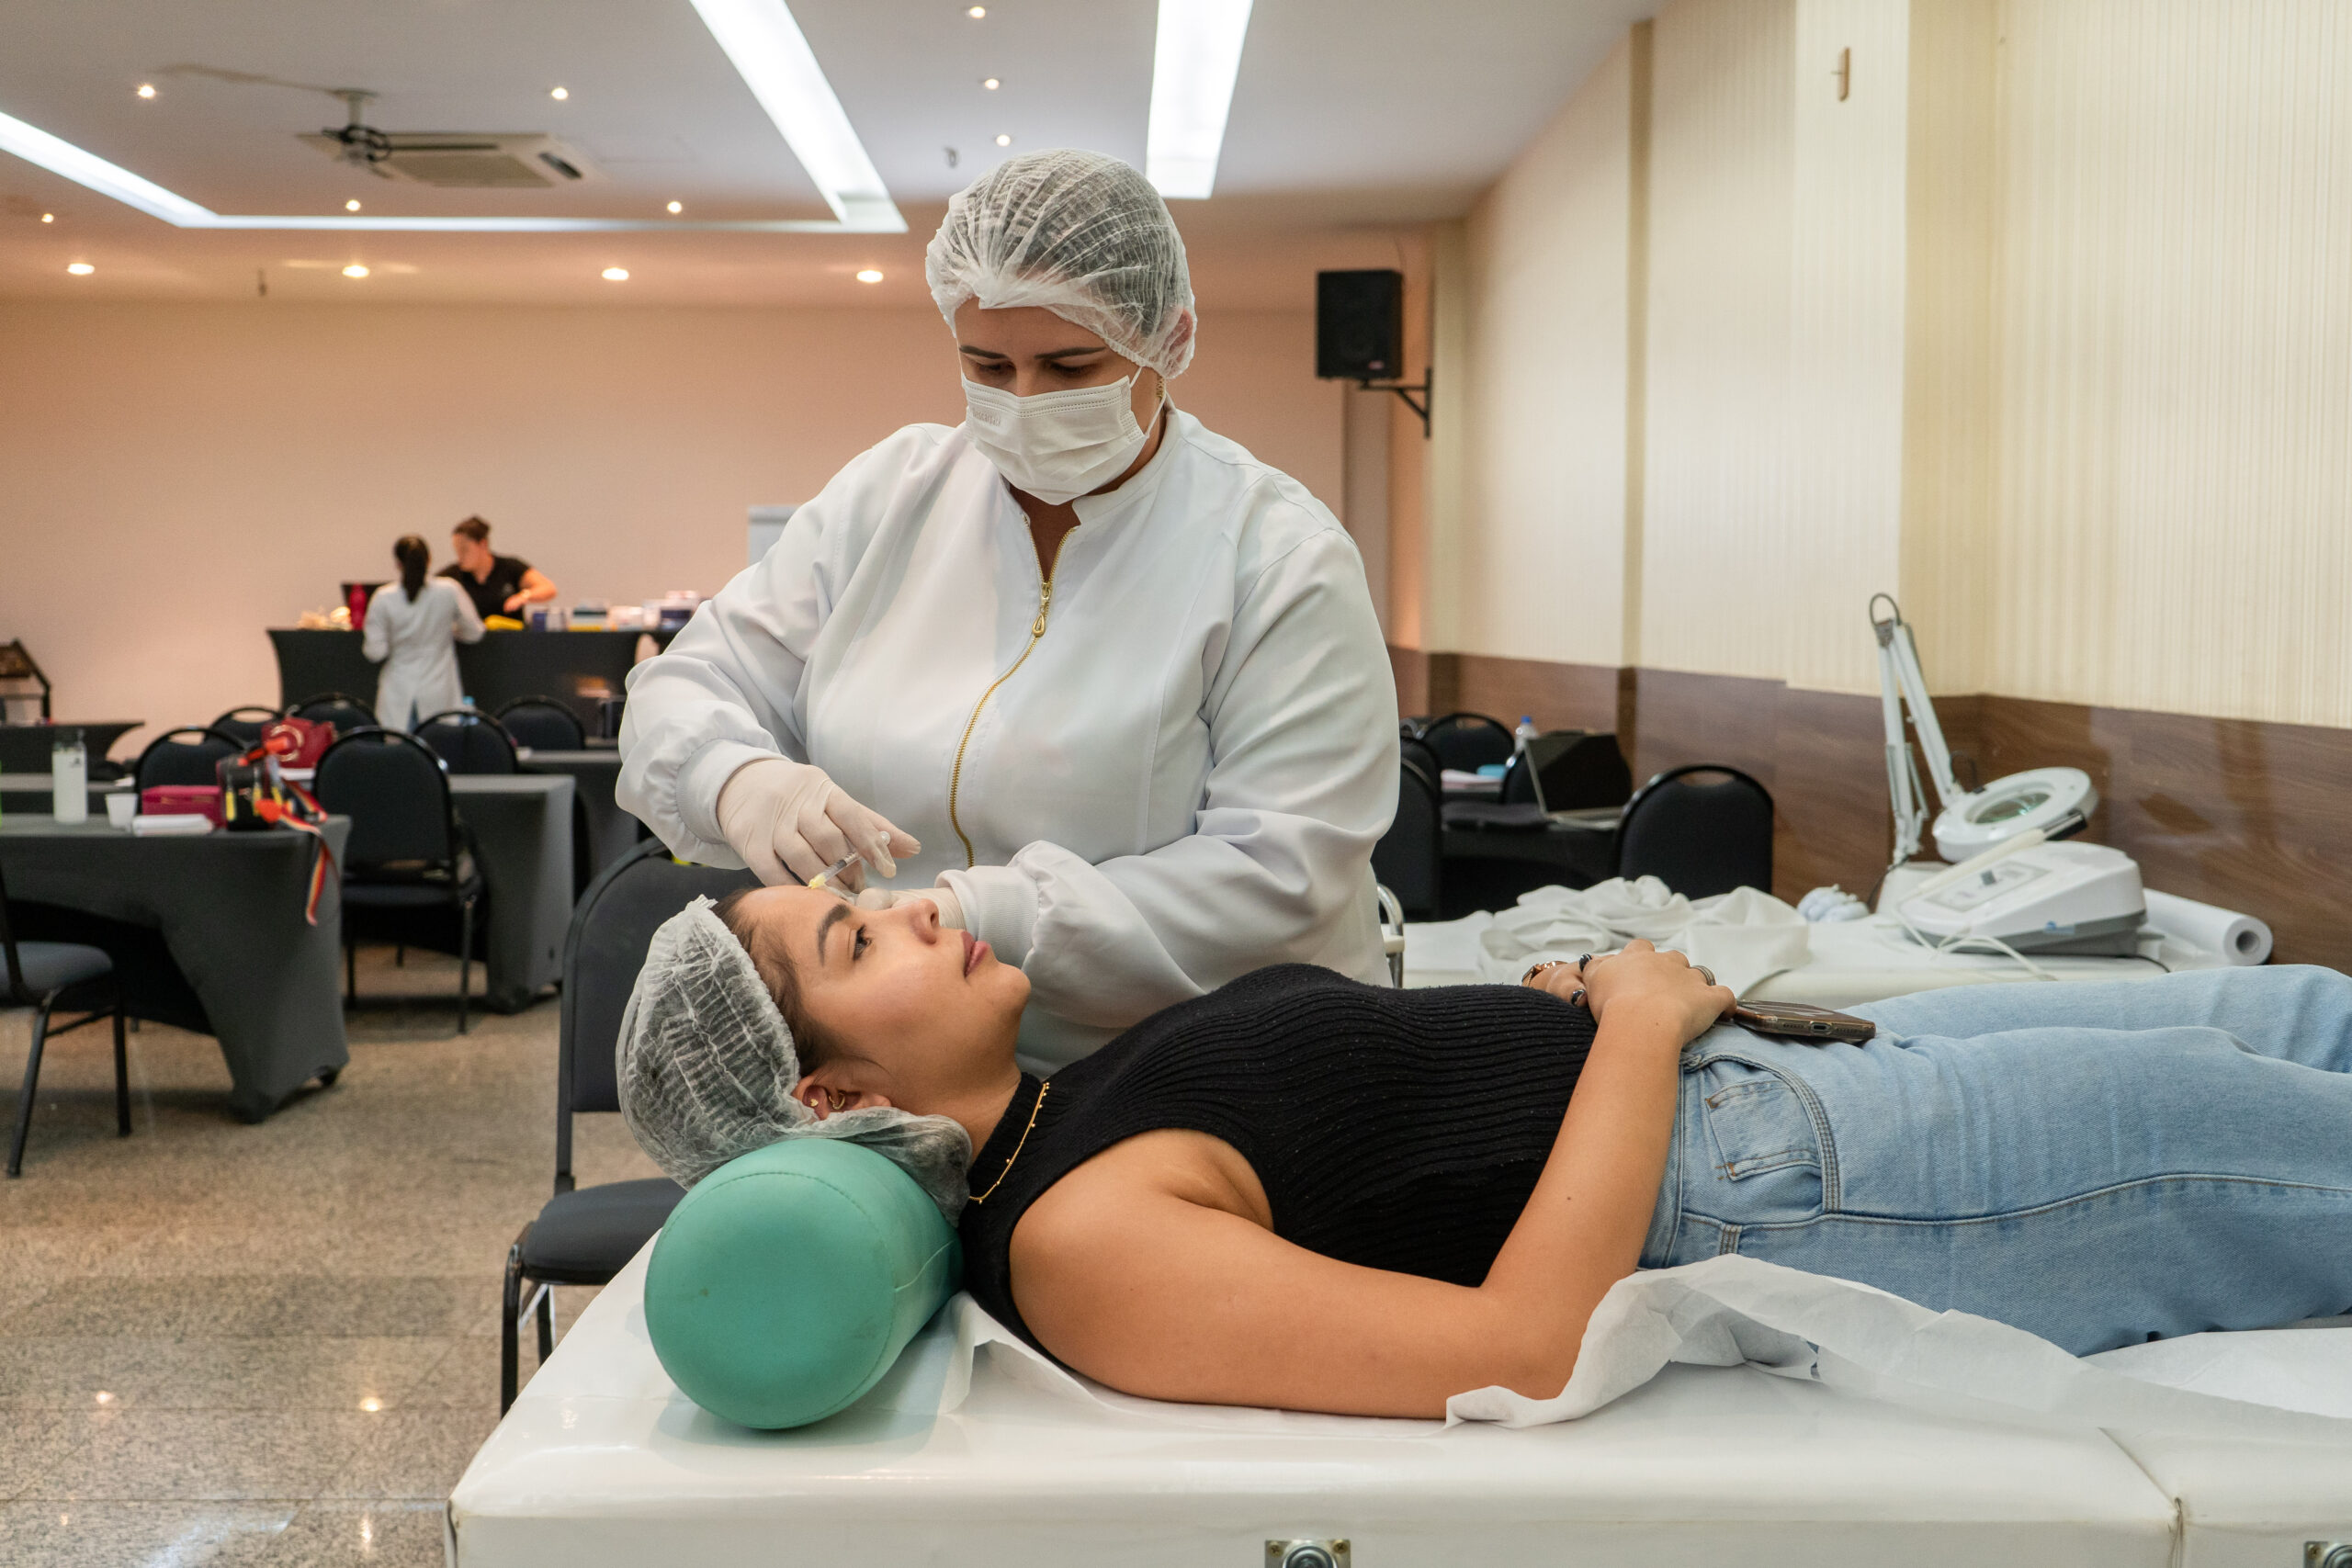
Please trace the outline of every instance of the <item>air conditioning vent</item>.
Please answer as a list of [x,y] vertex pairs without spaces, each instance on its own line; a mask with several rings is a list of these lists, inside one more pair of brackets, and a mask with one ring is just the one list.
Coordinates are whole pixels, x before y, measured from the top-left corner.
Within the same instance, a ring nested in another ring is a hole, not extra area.
[[358,162],[380,176],[446,188],[508,190],[547,188],[597,179],[594,167],[575,151],[551,136],[536,133],[449,133],[388,132],[363,161],[335,135],[304,135],[300,139],[340,162]]

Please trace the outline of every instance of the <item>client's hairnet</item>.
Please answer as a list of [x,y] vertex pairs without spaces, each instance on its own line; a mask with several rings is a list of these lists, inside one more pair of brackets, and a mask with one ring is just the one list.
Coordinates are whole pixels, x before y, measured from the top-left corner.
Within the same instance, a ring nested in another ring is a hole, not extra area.
[[1089,152],[1054,149],[1010,159],[951,198],[945,218],[926,251],[926,278],[936,303],[952,328],[956,309],[973,298],[985,309],[1041,307],[1099,335],[1122,356],[1171,378],[1182,374],[1193,356],[1193,298],[1184,248],[1163,198],[1141,174],[1117,159]]
[[745,949],[718,917],[711,900],[701,897],[658,928],[623,1016],[618,1050],[617,1091],[624,1121],[643,1149],[675,1180],[687,1187],[735,1157],[788,1137],[813,1136],[844,1139],[870,1147],[907,1170],[954,1223],[965,1200],[971,1151],[967,1133],[949,1118],[875,1106],[819,1117],[791,1094],[803,1075],[789,1028]]

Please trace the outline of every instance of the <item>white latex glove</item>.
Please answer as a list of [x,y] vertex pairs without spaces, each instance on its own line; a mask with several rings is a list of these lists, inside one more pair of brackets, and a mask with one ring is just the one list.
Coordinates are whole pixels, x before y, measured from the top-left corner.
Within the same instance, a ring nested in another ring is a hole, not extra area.
[[895,855],[919,853],[920,842],[838,788],[821,769],[779,757],[754,761],[737,770],[723,785],[715,813],[724,838],[764,885],[807,881],[854,850],[865,857],[863,865],[854,864],[836,880],[853,889],[862,886],[866,870],[886,878],[896,874]]
[[958,900],[951,889],[942,885],[929,888],[907,890],[867,888],[859,893],[854,901],[859,909],[886,910],[917,900],[931,902],[936,907],[939,922],[944,927],[963,930],[966,924]]

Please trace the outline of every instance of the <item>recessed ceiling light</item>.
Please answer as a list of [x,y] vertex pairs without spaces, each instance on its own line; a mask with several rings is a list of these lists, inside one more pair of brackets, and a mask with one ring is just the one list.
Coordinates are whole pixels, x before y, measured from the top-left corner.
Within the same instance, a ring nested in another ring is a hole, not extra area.
[[142,99],[153,99],[157,95],[157,91],[153,84],[141,84],[136,90],[136,96]]
[[52,223],[55,220],[55,214],[45,212],[41,215],[40,221],[44,223]]
[[352,278],[364,278],[369,276],[370,270],[366,265],[354,262],[341,268],[343,276]]
[[100,1391],[96,1394],[96,1403],[105,1404],[113,1403],[116,1397],[111,1392]]
[[627,269],[619,266],[609,266],[602,270],[601,276],[605,281],[618,282],[628,280],[630,275]]
[[987,11],[984,6],[976,5],[967,7],[967,16],[972,19],[981,19],[986,17]]
[[1001,147],[1010,146],[1013,138],[1009,134],[999,134],[995,139],[995,144]]
[[344,205],[346,211],[356,212],[360,210],[362,206],[361,202],[356,198],[348,199]]
[[369,1395],[362,1398],[358,1403],[358,1410],[367,1413],[376,1413],[383,1410],[383,1404],[379,1397]]
[[992,76],[982,80],[981,85],[985,90],[995,91],[1001,87],[1001,80]]
[[68,265],[66,269],[69,274],[79,276],[91,275],[96,270],[93,265],[84,262],[75,262]]
[[1163,3],[1159,8],[1153,79],[1147,134],[1146,175],[1165,198],[1207,198],[1211,194],[1251,12],[1251,0],[1188,0],[1182,4]]
[[859,271],[855,274],[856,279],[862,283],[874,284],[883,280],[884,275],[880,270],[869,267]]
[[569,96],[569,89],[561,85],[558,85],[550,88],[549,96],[553,99],[560,101],[567,100]]
[[679,214],[684,210],[681,201],[672,200],[667,203],[666,209],[672,214]]

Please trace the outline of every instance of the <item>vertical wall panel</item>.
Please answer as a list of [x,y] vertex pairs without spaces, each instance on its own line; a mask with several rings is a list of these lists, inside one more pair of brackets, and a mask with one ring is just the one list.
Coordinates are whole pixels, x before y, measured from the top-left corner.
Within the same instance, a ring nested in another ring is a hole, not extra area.
[[[1898,588],[1903,456],[1908,7],[1881,0],[1798,0],[1795,22],[1791,254],[1788,547],[1794,568],[1781,584],[1782,675],[1792,685],[1858,692],[1877,690],[1875,650],[1864,611],[1871,593]],[[1840,57],[1849,66],[1847,96],[1838,96]]]
[[1677,0],[1656,17],[1652,79],[1645,481],[1640,664],[1676,670],[1770,677],[1781,674],[1784,615],[1777,592],[1796,569],[1789,546],[1788,437],[1794,3],[1790,0]]
[[1999,130],[1996,448],[1988,649],[1991,689],[2013,695],[2238,717],[2352,725],[2346,602],[2352,593],[2352,10],[2335,0],[2035,0],[2006,6]]
[[1623,42],[1477,204],[1468,222],[1469,301],[1467,377],[1458,387],[1440,382],[1440,400],[1464,398],[1467,505],[1463,536],[1462,650],[1502,657],[1614,666],[1621,661],[1625,531],[1632,47]]

